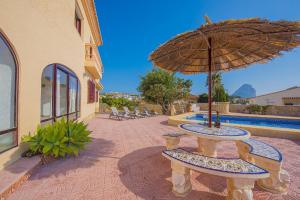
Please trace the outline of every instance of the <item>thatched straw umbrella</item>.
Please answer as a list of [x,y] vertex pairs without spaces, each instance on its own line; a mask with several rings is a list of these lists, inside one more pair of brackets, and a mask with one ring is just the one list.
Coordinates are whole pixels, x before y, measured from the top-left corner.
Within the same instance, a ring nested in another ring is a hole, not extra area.
[[211,111],[211,73],[218,71],[229,71],[227,70],[242,68],[254,63],[264,63],[280,55],[284,51],[288,51],[300,45],[300,22],[280,21],[269,21],[265,19],[254,18],[237,20],[228,20],[217,23],[212,23],[206,16],[206,24],[195,30],[178,35],[159,47],[151,54],[149,59],[153,62],[155,66],[171,71],[176,71],[185,74],[190,74],[208,72],[209,100],[209,128],[212,124]]

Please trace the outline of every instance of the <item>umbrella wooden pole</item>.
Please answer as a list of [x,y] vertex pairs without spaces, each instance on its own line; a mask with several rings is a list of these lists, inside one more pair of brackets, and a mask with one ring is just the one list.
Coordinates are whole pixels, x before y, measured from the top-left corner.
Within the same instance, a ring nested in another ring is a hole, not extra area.
[[209,127],[212,127],[212,96],[211,92],[212,88],[212,74],[211,76],[212,72],[212,60],[211,43],[211,38],[208,38],[208,44],[209,42],[208,51],[208,68],[209,66],[208,75],[208,102],[209,106],[208,104],[209,120]]

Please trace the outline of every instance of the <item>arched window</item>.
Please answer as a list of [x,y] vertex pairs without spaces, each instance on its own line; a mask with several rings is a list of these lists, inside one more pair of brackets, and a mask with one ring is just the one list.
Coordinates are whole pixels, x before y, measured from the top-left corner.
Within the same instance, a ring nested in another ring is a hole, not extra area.
[[0,34],[0,153],[16,146],[18,141],[17,132],[17,99],[16,95],[17,87],[17,66],[15,58],[12,50],[10,46],[1,33]]
[[50,123],[56,120],[64,117],[70,120],[74,120],[78,118],[80,113],[80,86],[79,81],[75,73],[70,70],[66,67],[62,65],[58,64],[51,64],[44,69],[42,74],[41,89],[41,124]]

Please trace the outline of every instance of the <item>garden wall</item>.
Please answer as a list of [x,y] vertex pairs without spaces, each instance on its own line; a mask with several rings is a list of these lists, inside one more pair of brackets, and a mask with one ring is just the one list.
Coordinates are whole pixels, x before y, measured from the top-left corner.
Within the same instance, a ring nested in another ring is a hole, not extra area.
[[[266,113],[266,115],[287,116],[289,116],[300,117],[300,106],[277,106],[271,105],[267,108]],[[246,109],[247,105],[237,104],[230,104],[229,109],[230,112],[235,113],[244,113],[248,114],[249,113]],[[200,110],[208,110],[208,104],[206,103],[199,103],[200,107]],[[212,105],[212,110],[215,110],[216,105]]]
[[162,107],[160,105],[147,103],[141,102],[138,107],[139,107],[140,111],[143,111],[144,108],[146,108],[150,111],[152,112],[156,112],[160,114],[162,114]]

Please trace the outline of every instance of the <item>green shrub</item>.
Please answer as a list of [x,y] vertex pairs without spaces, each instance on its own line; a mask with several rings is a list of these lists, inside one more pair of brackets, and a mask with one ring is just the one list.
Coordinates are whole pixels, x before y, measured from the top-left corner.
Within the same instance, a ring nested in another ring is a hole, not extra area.
[[52,156],[56,158],[59,157],[64,157],[67,155],[73,155],[77,156],[79,151],[83,149],[87,143],[91,141],[90,134],[91,132],[87,129],[87,125],[82,122],[71,121],[67,122],[67,121],[63,119],[56,122],[51,125],[47,125],[43,127],[38,126],[36,133],[32,135],[27,135],[22,138],[22,141],[29,144],[29,148],[34,154],[39,153],[45,156]]
[[251,105],[250,105],[246,107],[246,111],[247,109],[249,113],[252,114],[258,113],[262,113],[262,106],[255,104]]
[[261,114],[266,115],[267,111],[267,109],[271,106],[267,105],[264,105],[266,106],[262,106],[261,113]]
[[128,107],[131,111],[132,110],[139,104],[135,101],[134,101],[124,98],[114,98],[107,96],[101,98],[101,102],[106,104],[110,106],[110,107],[113,106],[119,109],[123,109],[124,106]]

